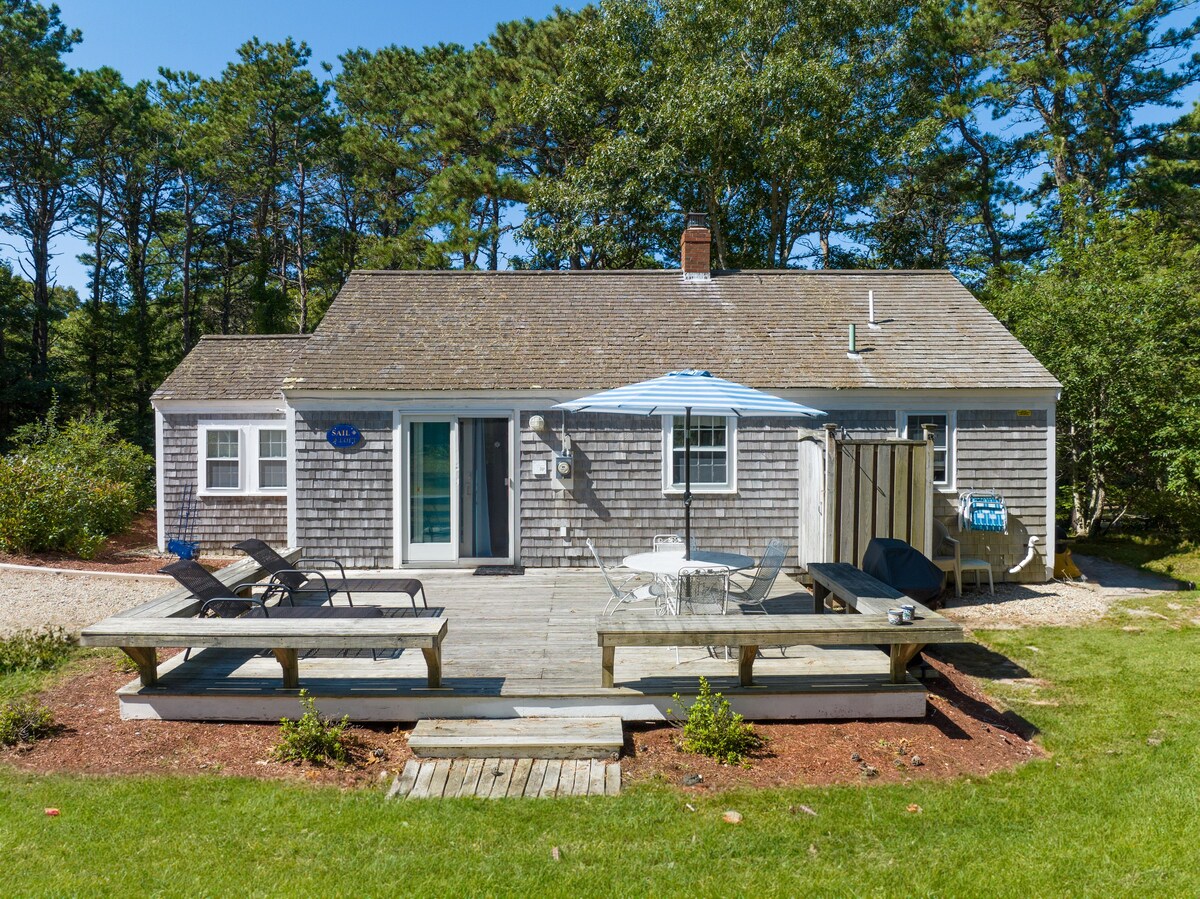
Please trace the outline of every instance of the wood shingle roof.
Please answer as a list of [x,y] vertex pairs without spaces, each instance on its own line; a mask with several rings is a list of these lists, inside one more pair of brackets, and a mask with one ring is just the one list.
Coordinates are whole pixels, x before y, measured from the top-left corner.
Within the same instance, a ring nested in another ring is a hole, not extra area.
[[[424,272],[353,272],[317,330],[303,346],[283,383],[286,391],[355,390],[599,390],[660,375],[673,369],[698,367],[750,386],[768,389],[807,388],[1056,388],[1056,380],[951,273],[944,271],[821,271],[787,270],[717,272],[709,282],[685,282],[677,269],[648,271]],[[847,358],[848,324],[856,323],[860,359]],[[867,290],[874,290],[878,330],[867,328]]]
[[175,399],[282,400],[282,379],[294,364],[310,335],[238,336],[210,335],[203,337],[162,384],[152,395],[152,400]]

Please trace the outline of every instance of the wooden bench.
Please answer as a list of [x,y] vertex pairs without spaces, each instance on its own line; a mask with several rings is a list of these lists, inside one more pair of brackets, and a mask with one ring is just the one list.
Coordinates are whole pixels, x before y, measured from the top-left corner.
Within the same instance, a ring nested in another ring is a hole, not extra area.
[[602,687],[614,686],[615,649],[619,646],[737,646],[739,650],[739,683],[746,688],[753,684],[753,664],[761,646],[816,645],[890,645],[890,678],[892,683],[905,683],[907,664],[919,649],[927,643],[966,641],[962,627],[940,616],[915,621],[909,625],[889,625],[885,614],[860,614],[849,616],[779,615],[676,616],[665,618],[602,618],[597,623],[598,643],[602,651]]
[[298,651],[312,649],[421,649],[427,665],[429,687],[435,688],[441,685],[441,646],[447,631],[447,620],[440,618],[319,618],[310,619],[232,618],[126,617],[114,616],[84,629],[79,642],[85,646],[119,647],[136,663],[143,687],[153,687],[157,682],[157,647],[271,649],[282,668],[283,686],[290,689],[298,687]]
[[912,604],[923,618],[929,615],[943,617],[906,596],[899,591],[848,563],[809,563],[808,572],[814,583],[814,597],[815,611],[821,613],[825,611],[825,604],[831,595],[854,611],[872,614],[886,614],[887,610],[903,604]]
[[854,611],[862,615],[886,617],[887,610],[905,604],[914,605],[914,623],[897,628],[906,630],[919,624],[927,628],[935,628],[943,635],[938,638],[909,643],[901,650],[892,644],[892,673],[895,680],[897,665],[903,672],[914,656],[928,643],[947,642],[966,642],[967,638],[961,626],[921,604],[849,563],[810,563],[807,567],[813,582],[814,605],[816,613],[824,613],[826,601],[832,597],[842,603],[844,612]]

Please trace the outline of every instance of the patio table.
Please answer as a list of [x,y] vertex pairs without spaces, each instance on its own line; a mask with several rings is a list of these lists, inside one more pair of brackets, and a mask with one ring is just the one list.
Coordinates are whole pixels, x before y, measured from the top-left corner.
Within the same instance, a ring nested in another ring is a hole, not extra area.
[[[691,558],[685,559],[681,549],[638,553],[625,557],[622,564],[632,570],[654,575],[672,586],[677,583],[681,570],[699,570],[715,573],[739,571],[753,567],[756,563],[753,558],[737,553],[696,550],[691,553]],[[670,589],[668,598],[673,614],[679,614],[678,598],[674,589]]]

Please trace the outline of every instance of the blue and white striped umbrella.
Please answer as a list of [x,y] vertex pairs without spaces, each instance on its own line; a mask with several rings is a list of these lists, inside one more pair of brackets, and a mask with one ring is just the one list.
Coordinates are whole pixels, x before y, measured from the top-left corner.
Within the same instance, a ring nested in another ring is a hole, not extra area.
[[645,381],[612,389],[578,399],[558,404],[554,408],[579,412],[586,411],[652,415],[657,414],[738,416],[820,416],[824,412],[714,376],[704,370],[683,370]]
[[661,377],[605,391],[575,400],[557,404],[554,408],[577,412],[587,412],[685,416],[685,488],[683,498],[685,514],[685,559],[690,558],[691,546],[691,415],[724,416],[821,416],[824,412],[714,376],[703,370],[684,370],[669,373]]

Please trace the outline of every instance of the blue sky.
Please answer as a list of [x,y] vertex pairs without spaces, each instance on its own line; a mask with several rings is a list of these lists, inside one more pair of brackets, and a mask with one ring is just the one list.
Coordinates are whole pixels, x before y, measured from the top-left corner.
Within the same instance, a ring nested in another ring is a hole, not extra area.
[[[203,0],[57,0],[63,22],[83,31],[84,41],[73,51],[70,62],[75,67],[94,68],[107,64],[119,70],[130,81],[155,78],[159,66],[194,71],[203,76],[216,76],[234,56],[236,48],[254,35],[268,42],[292,36],[312,47],[314,63],[334,63],[345,50],[361,47],[372,49],[392,44],[419,47],[443,42],[470,45],[488,37],[497,22],[527,17],[540,18],[550,13],[556,5],[552,0],[509,0],[500,3],[477,0],[391,0]],[[572,8],[582,4],[565,0],[557,5]]]
[[[443,42],[469,45],[487,38],[497,22],[527,17],[541,18],[558,5],[578,9],[582,0],[509,0],[497,4],[473,0],[392,0],[206,0],[194,3],[181,0],[57,0],[64,23],[83,32],[83,42],[74,49],[67,62],[71,67],[93,69],[105,64],[119,70],[128,81],[156,78],[159,66],[190,70],[204,76],[216,76],[235,55],[236,48],[254,35],[270,42],[292,36],[312,47],[314,70],[324,61],[336,65],[338,55],[356,47],[376,48],[392,44],[422,46]],[[74,256],[86,249],[81,241],[68,235],[56,242],[56,283],[86,292],[87,273]],[[0,231],[0,256],[16,262],[20,252],[12,239]],[[1140,120],[1173,119],[1181,113],[1174,110],[1147,110]],[[1200,86],[1193,86],[1181,97],[1187,109],[1200,98]],[[1194,9],[1177,12],[1170,24],[1181,25],[1195,13]]]

